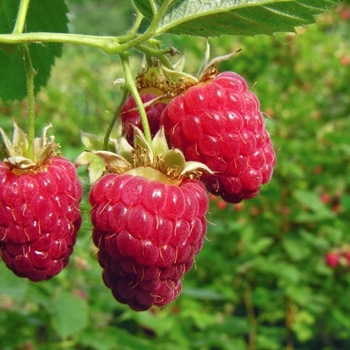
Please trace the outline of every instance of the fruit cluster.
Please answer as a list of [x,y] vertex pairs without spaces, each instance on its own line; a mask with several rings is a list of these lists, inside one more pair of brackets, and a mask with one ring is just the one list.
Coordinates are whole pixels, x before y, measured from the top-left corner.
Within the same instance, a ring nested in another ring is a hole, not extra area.
[[[76,162],[76,166],[87,165],[92,186],[89,195],[91,221],[93,226],[92,240],[98,250],[97,259],[103,270],[103,281],[118,301],[137,311],[147,310],[154,305],[162,307],[177,298],[182,288],[182,278],[191,268],[204,242],[209,195],[220,196],[225,203],[239,203],[258,194],[262,186],[271,179],[276,160],[270,137],[266,129],[257,97],[249,91],[245,80],[234,72],[204,75],[201,80],[187,84],[181,81],[181,89],[162,100],[152,93],[140,92],[146,111],[152,139],[151,145],[144,135],[139,112],[132,96],[128,98],[120,113],[123,135],[116,143],[116,152],[93,150],[81,153]],[[16,275],[38,281],[50,278],[60,272],[68,263],[81,222],[79,204],[83,194],[74,166],[65,158],[57,156],[44,140],[36,153],[38,159],[33,161],[23,156],[23,147],[13,145],[2,131],[8,157],[0,166],[0,251],[2,260]],[[23,137],[23,133],[16,129],[21,136],[14,136],[14,142]]]

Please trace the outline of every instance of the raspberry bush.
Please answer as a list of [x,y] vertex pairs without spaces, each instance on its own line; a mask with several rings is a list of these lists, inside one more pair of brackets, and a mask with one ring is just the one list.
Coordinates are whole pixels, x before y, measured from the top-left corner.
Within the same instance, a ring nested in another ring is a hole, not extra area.
[[[306,62],[314,61],[302,56],[313,44],[293,43],[291,34],[277,36],[288,41],[273,57],[275,42],[266,35],[293,31],[295,27],[311,23],[338,0],[315,1],[311,7],[302,1],[228,1],[222,2],[133,0],[130,5],[111,6],[108,13],[116,27],[105,29],[90,25],[79,33],[79,20],[68,33],[66,1],[17,0],[0,4],[1,131],[5,147],[0,169],[0,276],[0,348],[54,347],[92,349],[135,348],[191,348],[278,349],[285,343],[289,349],[300,347],[321,348],[347,345],[343,330],[348,327],[343,316],[347,309],[341,298],[332,301],[332,286],[338,295],[346,290],[347,249],[342,244],[348,184],[332,174],[337,186],[325,187],[326,169],[338,157],[337,150],[347,153],[341,131],[346,129],[346,121],[335,121],[337,133],[332,137],[328,122],[322,114],[341,115],[341,103],[333,110],[325,97],[330,90],[335,102],[344,85],[331,74],[313,94],[316,98],[307,100],[314,77],[333,71],[325,64],[320,71],[293,62],[292,58],[298,55]],[[60,147],[46,136],[47,126],[41,138],[35,138],[37,128],[52,122]],[[8,138],[12,122],[8,115],[27,127],[26,134],[16,125],[12,143]],[[77,1],[67,0],[73,15],[88,6]],[[347,33],[345,2],[339,9],[341,28]],[[327,254],[338,251],[340,268],[334,269]],[[340,65],[346,67],[346,48],[337,49]],[[333,18],[325,15],[320,30],[329,31]],[[311,139],[317,124],[319,128],[316,144]],[[60,92],[50,81],[64,82]],[[124,20],[128,24],[113,35],[114,31]],[[333,305],[335,311],[330,312],[326,305]],[[54,61],[64,52],[62,61]],[[315,176],[306,176],[309,168]]]

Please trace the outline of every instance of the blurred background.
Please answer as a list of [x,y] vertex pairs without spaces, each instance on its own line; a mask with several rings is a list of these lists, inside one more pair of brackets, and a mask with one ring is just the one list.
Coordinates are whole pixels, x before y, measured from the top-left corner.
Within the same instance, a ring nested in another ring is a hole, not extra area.
[[[256,199],[231,206],[216,198],[211,200],[207,240],[196,260],[196,266],[185,276],[183,292],[177,300],[164,309],[138,313],[116,302],[102,281],[91,238],[91,226],[88,219],[87,176],[85,169],[78,170],[85,187],[85,195],[82,205],[84,219],[70,264],[61,274],[48,282],[34,283],[16,278],[0,261],[0,350],[66,349],[103,350],[161,349],[236,350],[305,350],[344,350],[350,348],[350,87],[350,2],[343,3],[317,19],[317,25],[298,28],[297,33],[250,37],[225,37],[210,39],[212,57],[243,49],[235,57],[219,65],[220,71],[231,70],[243,76],[259,99],[278,158],[273,178]],[[119,59],[92,48],[65,45],[62,57],[56,61],[48,86],[37,94],[36,107],[39,128],[50,121],[63,155],[74,161],[84,147],[80,141],[80,131],[103,135],[121,96],[119,87],[111,83],[122,74]],[[123,35],[133,22],[132,8],[128,1],[109,1],[69,0],[71,31],[84,34]],[[185,72],[195,74],[200,66],[206,44],[204,39],[185,37],[164,36],[159,38],[165,48],[170,43],[186,56]],[[12,116],[21,127],[26,128],[26,101],[0,102],[0,125],[6,130],[12,130]],[[135,51],[131,61],[135,74],[141,70],[141,56]],[[331,251],[339,258],[332,264],[326,257]]]

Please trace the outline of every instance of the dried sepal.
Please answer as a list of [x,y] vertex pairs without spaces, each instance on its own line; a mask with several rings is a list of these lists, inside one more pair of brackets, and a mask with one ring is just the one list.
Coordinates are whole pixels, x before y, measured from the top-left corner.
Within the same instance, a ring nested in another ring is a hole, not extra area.
[[103,160],[108,171],[112,173],[121,174],[131,169],[133,167],[132,166],[128,161],[118,154],[112,152],[106,151],[95,151],[94,154],[98,156]]
[[18,156],[18,153],[15,148],[13,144],[4,131],[0,126],[0,132],[4,143],[3,148],[5,155],[8,157]]
[[190,88],[193,86],[211,81],[217,76],[218,72],[217,66],[218,64],[231,58],[239,52],[240,50],[221,56],[214,58],[210,61],[210,44],[207,42],[206,48],[202,64],[198,73],[195,77],[191,75],[183,72],[183,70],[185,63],[185,58],[184,54],[171,70],[158,61],[147,68],[146,64],[136,78],[136,85],[140,94],[149,93],[156,95],[154,100],[147,102],[146,107],[155,103],[168,103],[175,97],[186,92]]
[[57,153],[57,149],[59,145],[55,143],[54,136],[47,137],[47,132],[53,126],[50,124],[44,127],[42,131],[42,136],[34,139],[34,158],[32,159],[29,155],[29,146],[27,134],[13,121],[13,135],[12,142],[1,127],[0,129],[0,133],[2,137],[4,145],[4,152],[7,158],[4,160],[11,168],[23,170],[23,171],[39,169],[42,165],[44,165],[49,158]]
[[21,169],[22,170],[34,168],[36,165],[36,163],[35,163],[28,158],[20,156],[11,156],[6,159],[5,162],[9,164],[11,168]]

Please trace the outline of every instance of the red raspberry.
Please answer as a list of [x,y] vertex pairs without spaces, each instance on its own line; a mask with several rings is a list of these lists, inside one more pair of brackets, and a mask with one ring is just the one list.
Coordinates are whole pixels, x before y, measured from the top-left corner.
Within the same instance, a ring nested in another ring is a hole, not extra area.
[[[134,130],[133,126],[137,127],[143,131],[140,115],[136,105],[135,101],[131,95],[126,101],[123,107],[121,112],[122,124],[122,130],[128,142],[133,146]],[[145,108],[146,112],[152,137],[156,134],[159,129],[159,125],[160,115],[167,104],[161,103],[155,103]],[[145,103],[150,101],[156,98],[156,95],[149,93],[140,95],[142,102]]]
[[94,227],[93,234],[93,242],[99,249],[97,257],[100,265],[103,269],[103,280],[106,286],[111,289],[116,300],[129,306],[132,310],[141,311],[149,309],[152,305],[163,306],[177,298],[182,288],[181,278],[193,265],[194,257],[201,249],[206,230],[206,221],[205,217],[208,207],[208,199],[205,188],[198,180],[186,178],[177,184],[159,180],[124,173],[123,175],[111,174],[105,175],[91,188],[89,199],[92,206],[91,219]]
[[75,243],[78,230],[81,224],[79,205],[82,195],[82,186],[78,180],[75,168],[68,160],[62,157],[51,157],[37,172],[31,171],[11,170],[7,163],[0,162],[0,255],[7,267],[20,277],[25,277],[35,282],[48,279],[56,275],[67,265]]
[[335,268],[339,265],[340,255],[338,252],[328,252],[325,257],[326,263],[329,267],[334,268]]
[[227,202],[236,203],[256,196],[259,192],[262,184],[266,184],[271,178],[276,161],[275,154],[269,134],[265,128],[264,119],[259,109],[260,105],[256,96],[248,90],[247,84],[243,78],[236,73],[226,72],[218,75],[214,80],[191,87],[187,92],[174,98],[164,110],[161,117],[161,123],[164,127],[169,144],[173,147],[179,149],[184,153],[186,160],[198,161],[207,165],[215,174],[205,175],[201,178],[210,193],[221,196]]

